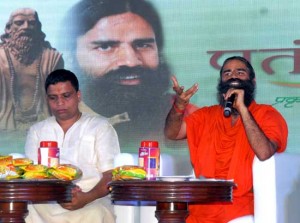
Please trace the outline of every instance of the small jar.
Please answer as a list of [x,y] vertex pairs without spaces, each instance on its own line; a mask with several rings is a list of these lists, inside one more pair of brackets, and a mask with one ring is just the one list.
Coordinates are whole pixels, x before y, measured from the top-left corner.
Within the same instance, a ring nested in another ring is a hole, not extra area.
[[150,180],[154,180],[159,176],[160,168],[160,152],[159,145],[158,141],[141,141],[140,147],[139,150],[139,166],[143,167],[146,170],[147,174],[146,179]]
[[40,144],[40,146],[38,150],[38,164],[41,164],[50,167],[58,166],[59,164],[59,159],[60,155],[58,145],[59,144],[55,141],[41,141]]

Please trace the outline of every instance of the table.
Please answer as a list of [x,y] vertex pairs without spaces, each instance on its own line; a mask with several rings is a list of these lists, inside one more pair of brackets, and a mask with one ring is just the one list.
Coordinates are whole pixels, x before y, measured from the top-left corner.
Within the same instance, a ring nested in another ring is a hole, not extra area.
[[33,180],[17,179],[13,180],[0,180],[0,223],[25,223],[25,220],[24,220],[28,213],[28,203],[34,202],[57,201],[62,202],[66,202],[71,200],[71,190],[74,186],[71,181],[65,181],[53,179],[45,180]]
[[124,181],[113,181],[108,184],[110,189],[111,199],[113,203],[120,201],[156,201],[156,208],[155,215],[159,223],[184,223],[186,218],[188,215],[188,203],[194,203],[205,204],[217,202],[232,202],[232,191],[235,184],[231,181],[204,180],[194,181],[173,181],[139,180],[128,180]]

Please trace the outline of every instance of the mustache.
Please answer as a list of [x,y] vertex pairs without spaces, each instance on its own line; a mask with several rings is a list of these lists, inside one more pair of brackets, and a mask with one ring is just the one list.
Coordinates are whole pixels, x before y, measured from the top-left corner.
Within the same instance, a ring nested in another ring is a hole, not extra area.
[[121,80],[140,79],[143,81],[150,81],[154,78],[153,77],[157,76],[157,70],[148,68],[140,67],[142,66],[130,67],[124,66],[109,72],[104,75],[101,79],[108,82],[117,82]]
[[247,80],[241,80],[237,78],[232,78],[223,83],[221,80],[218,86],[218,91],[221,93],[226,93],[230,88],[241,89],[247,90],[254,91],[255,85],[251,82],[253,81]]
[[33,36],[33,30],[27,29],[20,29],[22,30],[18,30],[12,33],[12,34],[15,38],[24,37],[22,36],[31,37]]
[[[151,69],[138,66],[136,67],[130,67],[124,66],[109,72],[100,78],[85,75],[82,78],[84,84],[82,88],[84,102],[97,112],[107,117],[127,111],[132,116],[138,116],[141,111],[140,109],[145,110],[157,109],[160,106],[164,104],[167,90],[168,90],[170,73],[166,66],[159,65],[158,69]],[[132,86],[123,85],[119,84],[120,78],[127,78],[132,76],[141,78],[140,84]],[[153,99],[157,104],[157,106],[153,106],[151,102]],[[150,107],[146,107],[150,104]]]
[[255,94],[255,89],[256,87],[252,80],[242,80],[235,78],[231,78],[233,79],[230,79],[225,82],[220,81],[217,88],[218,90],[218,99],[221,105],[224,105],[225,101],[224,102],[223,94],[227,92],[230,88],[241,89],[243,89],[245,93],[244,99],[246,106],[249,106],[254,98]]

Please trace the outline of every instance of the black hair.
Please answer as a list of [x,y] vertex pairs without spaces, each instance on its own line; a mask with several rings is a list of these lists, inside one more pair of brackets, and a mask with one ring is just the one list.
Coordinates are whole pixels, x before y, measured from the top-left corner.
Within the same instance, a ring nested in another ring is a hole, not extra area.
[[97,22],[102,18],[114,15],[122,14],[127,12],[131,12],[138,15],[143,18],[146,22],[150,24],[155,34],[156,42],[159,52],[163,51],[162,50],[163,44],[163,35],[162,26],[159,15],[154,7],[148,2],[144,0],[81,0],[70,9],[66,17],[63,22],[64,22],[63,26],[65,30],[64,40],[70,51],[75,51],[77,46],[76,41],[79,36],[83,35],[91,29],[92,29]]
[[45,91],[47,92],[49,85],[54,85],[60,82],[65,82],[70,81],[70,82],[76,91],[77,93],[79,90],[79,83],[77,78],[75,74],[72,72],[68,70],[64,69],[59,69],[50,73],[47,77],[45,83]]
[[228,61],[234,60],[238,60],[244,63],[249,71],[249,76],[251,81],[252,80],[255,78],[255,72],[252,66],[248,60],[243,57],[239,56],[234,56],[227,58],[223,63],[223,64],[220,70],[220,78],[222,75],[224,66],[226,65]]

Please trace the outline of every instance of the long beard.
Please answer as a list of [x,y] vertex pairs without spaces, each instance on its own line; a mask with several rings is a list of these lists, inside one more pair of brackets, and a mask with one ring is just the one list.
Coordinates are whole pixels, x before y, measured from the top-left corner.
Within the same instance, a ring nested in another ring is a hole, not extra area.
[[[171,73],[166,65],[160,65],[158,69],[154,70],[139,68],[132,68],[120,69],[114,72],[108,73],[105,78],[88,78],[80,82],[84,84],[82,88],[83,101],[96,112],[109,118],[118,114],[127,112],[129,120],[113,125],[118,134],[120,145],[128,145],[128,141],[140,141],[146,138],[159,137],[163,136],[162,129],[163,131],[164,122],[171,105],[171,95],[167,93],[169,86],[169,79]],[[140,84],[133,86],[123,85],[117,84],[119,79],[131,74],[137,75],[141,78]]]
[[[83,99],[87,105],[91,107],[94,111],[104,116],[109,117],[122,113],[127,112],[132,122],[145,122],[146,119],[156,118],[155,115],[159,113],[165,107],[167,103],[165,99],[169,84],[169,78],[170,72],[166,66],[161,66],[156,70],[146,69],[141,67],[129,68],[121,68],[115,71],[108,73],[103,78],[88,78],[86,74],[82,82],[85,85],[82,87]],[[142,82],[138,85],[132,86],[118,84],[117,80],[129,74],[134,74],[139,76]]]
[[[231,88],[244,89],[244,102],[247,107],[249,107],[251,103],[254,99],[255,95],[255,91],[256,87],[252,80],[241,80],[236,78],[232,78],[225,82],[222,82],[220,79],[218,86],[217,85],[218,93],[218,100],[220,105],[224,107],[225,103],[225,101],[223,95],[224,94]],[[236,84],[231,84],[234,83]]]
[[42,50],[42,41],[39,41],[39,38],[35,37],[29,33],[19,32],[16,32],[12,33],[10,38],[7,41],[7,46],[10,50],[14,57],[21,63],[25,65],[29,65],[32,64],[35,59],[38,58]]

